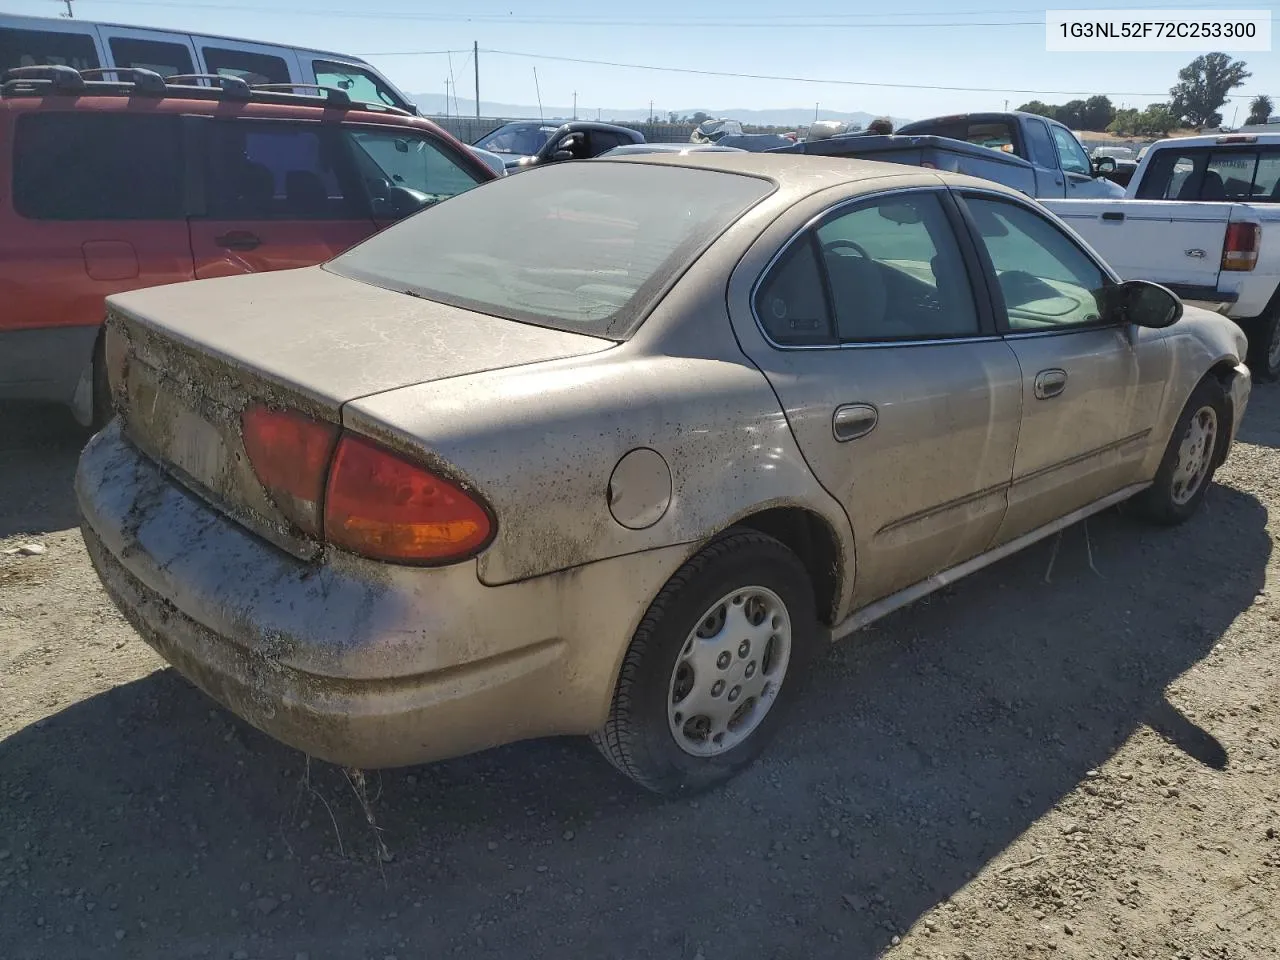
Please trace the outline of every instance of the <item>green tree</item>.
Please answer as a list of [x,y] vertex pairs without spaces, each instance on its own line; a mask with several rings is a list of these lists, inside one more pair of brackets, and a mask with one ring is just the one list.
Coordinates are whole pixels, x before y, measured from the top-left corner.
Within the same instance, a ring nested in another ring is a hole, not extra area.
[[1089,98],[1084,104],[1082,112],[1080,128],[1089,131],[1105,131],[1114,118],[1116,111],[1109,98],[1103,95],[1098,95]]
[[1144,135],[1164,136],[1177,125],[1179,119],[1168,104],[1159,103],[1149,105],[1136,119],[1134,134]]
[[1114,117],[1106,128],[1107,132],[1122,135],[1131,135],[1137,132],[1138,123],[1140,112],[1135,108],[1128,108],[1115,111]]
[[1022,105],[1017,108],[1020,111],[1034,114],[1052,119],[1056,119],[1056,115],[1057,107],[1049,105],[1037,100],[1033,100]]
[[1170,90],[1172,99],[1170,108],[1176,117],[1185,119],[1192,125],[1200,127],[1221,125],[1222,118],[1218,110],[1226,101],[1231,91],[1251,76],[1243,61],[1234,60],[1226,54],[1216,52],[1199,56],[1178,72],[1179,83]]
[[1271,98],[1263,93],[1250,100],[1250,111],[1246,123],[1251,124],[1265,124],[1273,112],[1274,106]]

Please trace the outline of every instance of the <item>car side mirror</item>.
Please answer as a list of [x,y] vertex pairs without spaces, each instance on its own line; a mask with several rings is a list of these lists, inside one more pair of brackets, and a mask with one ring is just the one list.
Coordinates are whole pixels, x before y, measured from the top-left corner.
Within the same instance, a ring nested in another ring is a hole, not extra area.
[[1175,294],[1163,286],[1149,281],[1131,280],[1119,285],[1116,289],[1115,309],[1122,320],[1135,326],[1157,329],[1167,328],[1177,322],[1183,314],[1183,303]]
[[574,155],[572,151],[565,149],[559,149],[554,152],[551,159],[558,162],[572,160],[574,159]]
[[1111,156],[1098,158],[1094,163],[1096,174],[1103,175],[1113,173],[1117,169],[1116,160]]

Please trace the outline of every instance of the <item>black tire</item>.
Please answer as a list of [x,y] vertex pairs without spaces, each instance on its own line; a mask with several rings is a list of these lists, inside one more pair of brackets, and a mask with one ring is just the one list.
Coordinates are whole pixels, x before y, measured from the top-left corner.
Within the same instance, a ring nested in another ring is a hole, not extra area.
[[1280,305],[1275,305],[1263,315],[1243,325],[1249,344],[1247,363],[1255,378],[1264,381],[1275,381],[1280,379],[1280,351],[1273,351],[1273,347],[1280,338]]
[[[1197,511],[1205,496],[1222,457],[1222,450],[1231,429],[1231,413],[1224,387],[1211,377],[1205,379],[1195,388],[1176,423],[1153,484],[1136,499],[1147,519],[1166,525],[1177,525],[1188,519]],[[1207,409],[1211,409],[1217,422],[1207,469],[1190,497],[1179,497],[1177,490],[1180,450],[1193,420]]]
[[[667,796],[695,794],[728,780],[754,760],[781,723],[816,655],[822,650],[825,633],[817,620],[813,590],[807,571],[796,555],[776,539],[755,531],[738,528],[712,541],[677,570],[653,601],[635,633],[623,662],[607,722],[591,739],[615,768],[648,790]],[[669,723],[668,709],[673,673],[689,636],[719,599],[748,586],[764,587],[781,599],[792,626],[790,656],[769,709],[740,743],[714,756],[695,756],[681,748]]]
[[114,408],[105,358],[104,335],[99,335],[93,352],[92,363],[92,410],[90,424],[90,429],[95,433],[104,428],[114,415]]

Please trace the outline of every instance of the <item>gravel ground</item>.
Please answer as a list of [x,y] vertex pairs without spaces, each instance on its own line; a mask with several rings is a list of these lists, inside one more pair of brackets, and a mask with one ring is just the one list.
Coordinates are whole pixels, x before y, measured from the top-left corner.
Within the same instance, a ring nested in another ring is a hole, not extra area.
[[38,556],[0,555],[0,955],[16,958],[417,958],[442,956],[736,958],[1212,958],[1252,960],[1280,955],[1280,562],[1273,553],[1280,502],[1280,387],[1258,387],[1242,439],[1197,519],[1176,530],[1153,530],[1117,510],[1035,547],[885,621],[832,651],[786,730],[760,764],[726,788],[694,801],[664,803],[632,790],[581,740],[531,742],[429,767],[370,774],[364,792],[390,858],[384,862],[358,796],[362,785],[277,744],[222,711],[171,671],[137,639],[101,591],[82,548],[69,486],[81,437],[57,411],[0,407],[0,551],[34,541],[47,549]]

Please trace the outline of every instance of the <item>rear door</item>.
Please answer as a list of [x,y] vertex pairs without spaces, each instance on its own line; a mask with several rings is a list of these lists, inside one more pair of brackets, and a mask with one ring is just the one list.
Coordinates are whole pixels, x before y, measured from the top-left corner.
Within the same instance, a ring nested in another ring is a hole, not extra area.
[[[183,205],[183,169],[180,120],[176,115],[16,109],[11,161],[12,204],[0,226],[0,324],[7,330],[94,330],[103,321],[103,298],[112,293],[193,278]],[[79,371],[88,360],[94,337],[86,332],[84,356],[42,358],[42,370],[32,370],[32,378],[45,377],[56,365]]]
[[203,158],[203,199],[199,213],[190,218],[190,243],[197,277],[203,278],[308,266],[325,261],[370,235],[376,226],[336,123],[194,117],[186,119],[193,156]]
[[855,533],[858,570],[854,601],[860,606],[900,590],[985,551],[1002,522],[1018,438],[1022,378],[1013,352],[994,332],[984,286],[970,281],[981,269],[957,240],[955,212],[945,189],[919,189],[863,198],[837,205],[790,241],[758,281],[750,304],[755,317],[738,325],[758,324],[768,343],[743,339],[750,357],[771,381],[806,460],[821,483],[844,507]]
[[98,31],[111,65],[124,68],[142,68],[151,70],[165,77],[197,73],[195,51],[190,37],[186,34],[104,25],[99,25]]
[[1045,121],[1035,118],[1031,118],[1024,121],[1025,147],[1028,154],[1027,159],[1034,165],[1037,184],[1037,197],[1066,197],[1066,188],[1065,179],[1059,164],[1057,150]]

